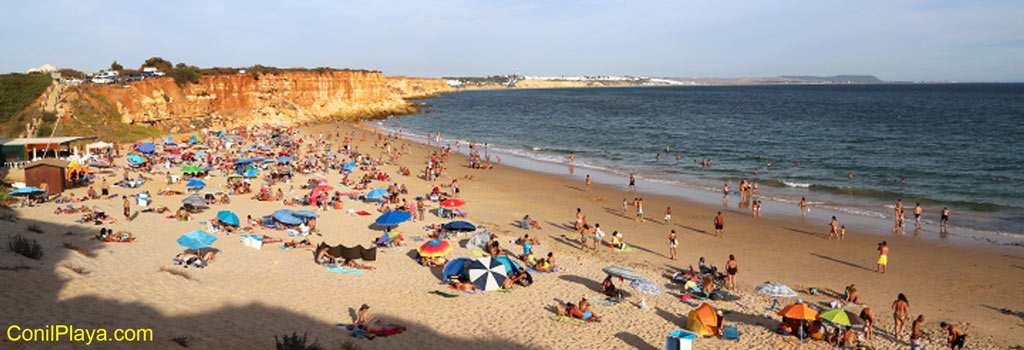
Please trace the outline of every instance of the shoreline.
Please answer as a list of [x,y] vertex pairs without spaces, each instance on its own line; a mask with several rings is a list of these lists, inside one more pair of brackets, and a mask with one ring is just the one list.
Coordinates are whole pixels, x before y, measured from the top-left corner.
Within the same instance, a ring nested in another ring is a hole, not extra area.
[[[491,147],[490,154],[502,157],[502,163],[528,171],[558,176],[583,183],[584,174],[592,174],[594,182],[625,189],[629,174],[620,174],[611,169],[583,164],[578,165],[550,160],[533,158]],[[1020,234],[978,229],[964,226],[950,225],[950,232],[939,233],[937,221],[924,217],[921,231],[915,230],[911,212],[906,224],[907,236],[925,235],[925,239],[979,247],[1024,248],[1024,242]],[[809,201],[808,218],[827,220],[833,215],[839,217],[842,225],[851,222],[861,229],[881,237],[892,236],[893,217],[876,211],[866,211],[856,206],[843,207],[843,203]],[[638,190],[643,193],[654,194],[663,194],[710,206],[722,206],[721,189],[694,183],[645,177],[638,173]],[[792,220],[800,220],[798,201],[778,196],[762,195],[757,198],[765,202],[761,212],[771,215],[783,215]],[[386,118],[361,121],[367,127],[384,133],[397,131],[381,124]],[[425,138],[405,130],[401,136],[404,140],[425,144]],[[745,208],[735,208],[739,201],[739,192],[731,190],[729,204],[736,213]],[[442,143],[450,145],[457,140],[450,138],[442,138]],[[458,153],[464,156],[468,154],[468,146],[460,148]],[[468,145],[468,140],[459,140],[464,145]],[[731,186],[737,186],[738,181],[732,181]],[[791,209],[780,209],[789,205]],[[883,207],[891,210],[891,205]],[[768,185],[762,185],[762,191]]]

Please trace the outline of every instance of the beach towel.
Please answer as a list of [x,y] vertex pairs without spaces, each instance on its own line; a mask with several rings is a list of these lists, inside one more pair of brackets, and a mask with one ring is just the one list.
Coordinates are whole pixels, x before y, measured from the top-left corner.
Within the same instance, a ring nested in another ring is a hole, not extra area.
[[587,300],[593,303],[604,306],[614,306],[619,304],[618,302],[611,300],[603,298],[588,298]]
[[574,325],[577,326],[583,326],[587,325],[587,322],[579,319],[572,318],[568,316],[552,316],[551,319],[556,321]]
[[612,249],[617,252],[621,252],[626,253],[634,251],[634,248],[630,247],[627,246],[625,249]]
[[510,289],[498,289],[495,291],[502,293],[511,293],[514,292]]
[[134,242],[134,239],[126,240],[128,241],[116,240],[107,239],[105,240],[100,240],[100,242],[109,243],[130,243]]
[[481,257],[488,257],[490,254],[486,252],[480,251],[475,251],[475,250],[471,252],[476,256]]
[[334,268],[328,268],[326,271],[330,273],[356,274],[363,274],[364,272],[365,271],[359,269],[341,268],[336,267]]
[[[395,329],[391,331],[384,331],[366,332],[372,334],[376,336],[385,337],[387,336],[400,334],[403,332]],[[335,326],[347,328],[345,329],[349,330],[354,330],[355,326],[351,324],[339,323]]]
[[358,211],[356,214],[360,216],[367,216],[372,215],[372,214],[366,211]]
[[684,303],[690,306],[695,307],[699,306],[699,304],[688,300],[680,300]]
[[451,298],[458,297],[458,295],[457,294],[453,294],[447,293],[437,290],[428,292],[429,294],[433,294],[441,296],[445,298]]
[[277,246],[282,250],[287,250],[300,249],[303,247],[286,247],[282,245],[283,246]]
[[557,267],[556,267],[550,272],[544,272],[538,271],[534,269],[530,268],[526,269],[528,272],[533,273],[542,274],[555,273],[560,271],[561,270]]
[[394,247],[382,247],[377,249],[385,250],[400,251],[404,249],[405,248],[401,246],[398,246]]

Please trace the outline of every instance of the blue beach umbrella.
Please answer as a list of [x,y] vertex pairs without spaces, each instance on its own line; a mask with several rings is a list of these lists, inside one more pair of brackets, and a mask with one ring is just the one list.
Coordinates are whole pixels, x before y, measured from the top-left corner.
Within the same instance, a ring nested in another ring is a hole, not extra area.
[[251,159],[240,159],[233,162],[234,165],[245,165],[250,164],[254,161]]
[[147,142],[139,145],[137,148],[140,152],[146,153],[150,153],[154,152],[156,146],[152,143]]
[[350,162],[345,164],[344,163],[343,170],[350,170],[356,167],[358,163],[354,162]]
[[237,226],[241,223],[237,215],[230,211],[219,211],[216,216],[219,220],[225,224],[230,225]]
[[196,179],[190,179],[187,184],[186,187],[193,188],[198,188],[205,187],[206,185],[203,181]]
[[190,232],[183,235],[177,239],[177,243],[183,247],[191,249],[198,249],[208,247],[214,243],[219,238],[201,230],[197,230]]
[[468,222],[464,221],[453,221],[443,225],[441,227],[449,231],[464,232],[470,232],[476,230],[476,226]]
[[173,137],[168,137],[164,139],[163,142],[168,143],[175,141]]
[[378,225],[385,226],[390,226],[397,225],[410,219],[411,217],[410,213],[399,211],[390,211],[378,217],[375,221]]
[[274,219],[282,223],[290,225],[297,225],[302,223],[302,220],[294,216],[292,210],[284,209],[276,211],[271,215]]
[[523,268],[515,261],[510,259],[506,256],[498,256],[493,258],[504,265],[507,272],[511,273],[513,270],[513,266],[517,270],[523,271]]
[[277,158],[277,162],[282,163],[287,163],[292,161],[292,158],[290,157],[282,156]]
[[144,158],[140,156],[135,154],[131,154],[126,157],[126,161],[131,164],[134,165],[139,165],[145,163],[145,159]]
[[380,198],[387,194],[388,193],[386,190],[382,189],[377,189],[370,191],[366,196],[367,199],[373,199]]
[[451,276],[462,276],[465,268],[466,264],[471,261],[469,258],[461,257],[450,261],[444,266],[441,278],[444,280],[448,280]]
[[25,187],[10,192],[11,195],[18,196],[24,196],[36,194],[40,194],[46,192],[41,189],[34,187]]
[[244,177],[246,177],[250,178],[258,176],[259,172],[257,169],[247,169],[243,174]]
[[300,210],[292,212],[292,215],[297,218],[304,219],[319,218],[319,215],[314,212],[307,210]]

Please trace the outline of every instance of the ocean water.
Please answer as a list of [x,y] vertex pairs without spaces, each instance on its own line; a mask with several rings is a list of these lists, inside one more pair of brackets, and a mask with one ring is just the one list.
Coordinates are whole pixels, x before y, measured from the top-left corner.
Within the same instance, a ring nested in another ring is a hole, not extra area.
[[[738,190],[738,179],[759,180],[761,196],[774,200],[796,202],[803,196],[816,205],[859,215],[891,218],[891,205],[900,198],[909,209],[918,201],[926,209],[925,221],[934,223],[942,206],[952,209],[955,226],[1003,234],[1024,235],[1024,84],[946,84],[942,85],[840,85],[602,88],[476,91],[453,93],[420,102],[430,105],[428,114],[391,118],[375,125],[416,137],[440,131],[444,140],[469,140],[488,144],[492,153],[516,155],[544,162],[563,163],[575,152],[577,168],[593,168],[624,176],[633,172],[646,180],[717,191],[729,180],[731,190]],[[703,168],[695,161],[710,158],[714,166]]]

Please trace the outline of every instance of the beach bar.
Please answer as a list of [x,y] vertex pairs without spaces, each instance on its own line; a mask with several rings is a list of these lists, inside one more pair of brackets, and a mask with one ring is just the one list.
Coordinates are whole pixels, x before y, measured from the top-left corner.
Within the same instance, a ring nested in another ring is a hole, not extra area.
[[70,144],[80,141],[97,139],[95,136],[73,136],[69,137],[37,138],[0,138],[0,160],[5,168],[18,168],[26,165],[27,162],[37,159],[51,157],[60,158],[70,156],[73,152]]

